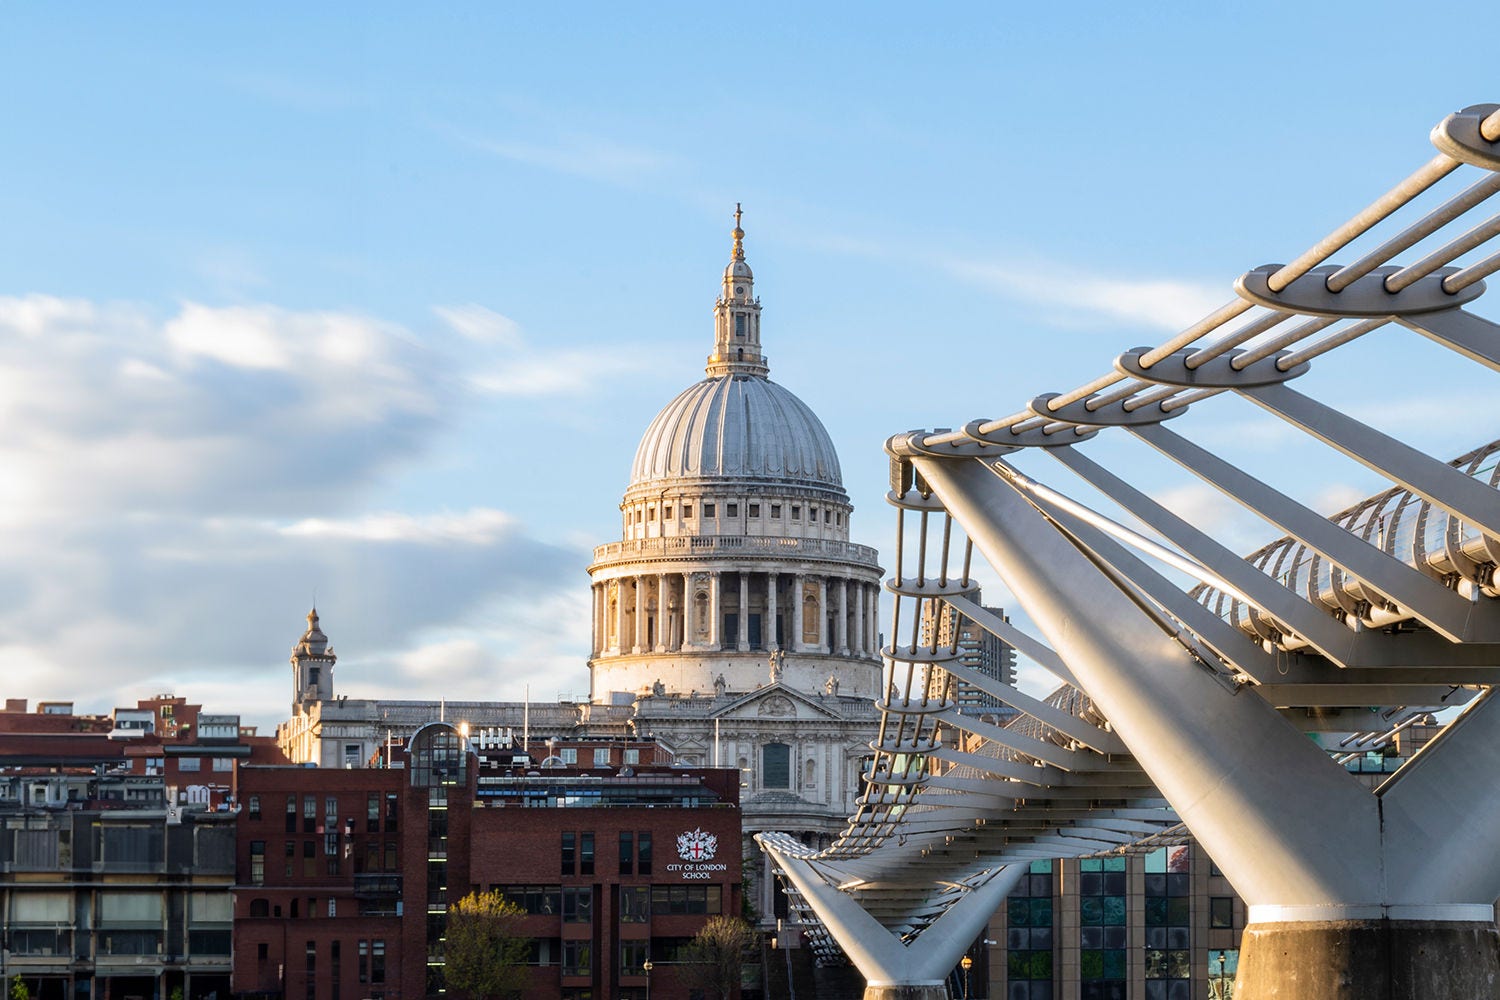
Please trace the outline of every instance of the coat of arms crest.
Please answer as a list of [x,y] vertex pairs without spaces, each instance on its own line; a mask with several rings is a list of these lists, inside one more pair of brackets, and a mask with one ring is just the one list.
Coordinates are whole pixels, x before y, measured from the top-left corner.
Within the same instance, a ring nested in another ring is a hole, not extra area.
[[717,848],[717,837],[700,829],[681,834],[677,839],[677,848],[680,859],[687,861],[705,861],[714,859]]

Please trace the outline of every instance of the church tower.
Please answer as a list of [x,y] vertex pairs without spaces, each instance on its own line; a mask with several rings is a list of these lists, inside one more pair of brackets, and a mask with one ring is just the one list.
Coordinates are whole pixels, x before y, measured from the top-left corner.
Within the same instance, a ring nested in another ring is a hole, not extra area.
[[740,226],[742,211],[737,203],[731,260],[725,269],[721,294],[715,306],[715,337],[714,352],[709,356],[706,371],[711,378],[740,373],[766,377],[769,371],[760,347],[760,304],[754,293],[754,276],[745,258],[743,243],[744,232]]
[[290,660],[293,670],[293,709],[305,708],[311,702],[331,701],[333,697],[333,672],[337,657],[320,627],[317,611],[314,607],[307,615],[308,628],[293,648]]

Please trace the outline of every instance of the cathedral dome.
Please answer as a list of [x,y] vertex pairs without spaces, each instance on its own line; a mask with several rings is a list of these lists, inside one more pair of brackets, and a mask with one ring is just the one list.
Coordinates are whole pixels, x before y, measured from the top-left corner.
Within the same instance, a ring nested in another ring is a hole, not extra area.
[[702,380],[679,394],[651,422],[637,450],[632,468],[631,487],[667,479],[771,479],[842,490],[840,466],[831,438],[816,414],[792,392],[764,377],[753,375],[725,375]]

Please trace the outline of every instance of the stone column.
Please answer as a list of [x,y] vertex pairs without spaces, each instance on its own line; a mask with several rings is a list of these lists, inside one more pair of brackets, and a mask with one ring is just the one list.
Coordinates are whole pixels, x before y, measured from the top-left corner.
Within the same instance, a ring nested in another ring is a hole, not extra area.
[[838,656],[848,656],[850,652],[849,645],[848,622],[848,588],[849,582],[847,578],[841,577],[838,582],[838,613],[836,627],[836,638]]
[[682,651],[689,643],[691,615],[695,606],[695,597],[691,574],[685,571],[680,574],[682,597],[679,619],[679,628],[675,636],[675,643],[671,648],[675,651]]
[[778,608],[777,604],[778,596],[777,591],[778,573],[773,570],[767,573],[767,604],[766,613],[763,617],[763,648],[773,652],[779,648],[776,638],[777,632]]
[[642,653],[646,646],[645,632],[646,614],[645,577],[637,575],[633,578],[635,587],[635,615],[634,642],[632,652],[636,654]]
[[591,658],[599,655],[602,636],[600,627],[601,621],[601,615],[600,611],[602,598],[601,586],[594,582],[591,586]]
[[665,652],[669,647],[671,622],[668,605],[668,591],[667,576],[663,571],[657,574],[657,602],[656,631],[654,647],[655,652]]
[[825,654],[830,651],[827,618],[828,581],[826,576],[819,578],[817,607],[818,621],[818,651]]
[[866,601],[865,584],[857,580],[854,585],[856,589],[854,630],[855,634],[852,651],[855,656],[865,656],[867,651],[867,638],[865,630],[865,613]]
[[606,582],[594,587],[594,656],[601,655],[609,646],[609,586]]
[[792,626],[793,636],[789,646],[794,651],[801,651],[804,647],[803,641],[805,622],[803,595],[805,577],[801,574],[793,574],[792,613]]
[[721,649],[723,644],[722,629],[722,577],[720,572],[714,571],[709,574],[708,591],[709,595],[709,630],[708,641],[711,648],[715,650]]
[[616,620],[615,637],[617,654],[623,654],[628,651],[629,645],[625,630],[627,595],[625,591],[626,578],[620,577],[615,580],[616,590],[616,605],[615,612]]
[[748,627],[749,615],[749,601],[748,572],[742,569],[739,573],[739,601],[737,650],[743,652],[749,650],[749,631]]

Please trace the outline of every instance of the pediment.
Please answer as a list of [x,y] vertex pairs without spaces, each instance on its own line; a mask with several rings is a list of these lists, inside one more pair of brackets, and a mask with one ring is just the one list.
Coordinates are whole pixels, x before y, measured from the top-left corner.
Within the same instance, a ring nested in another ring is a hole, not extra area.
[[737,699],[713,714],[713,718],[755,720],[776,719],[790,721],[815,720],[840,720],[839,716],[817,701],[792,688],[776,683],[749,693]]

